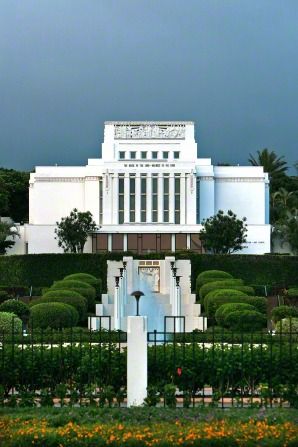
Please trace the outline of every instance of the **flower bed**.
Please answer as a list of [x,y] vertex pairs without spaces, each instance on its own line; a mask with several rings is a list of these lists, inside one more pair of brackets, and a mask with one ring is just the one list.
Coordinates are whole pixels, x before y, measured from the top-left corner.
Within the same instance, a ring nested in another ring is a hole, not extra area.
[[149,423],[137,424],[123,422],[119,423],[101,423],[85,425],[77,424],[71,421],[61,426],[53,426],[45,419],[20,420],[19,418],[13,418],[5,417],[0,423],[0,444],[9,447],[27,447],[28,445],[44,447],[56,447],[103,446],[110,445],[114,447],[123,446],[160,446],[164,447],[173,445],[214,447],[221,446],[229,447],[260,446],[271,447],[275,446],[294,447],[298,442],[298,428],[293,422],[274,423],[263,420],[234,421],[232,425],[229,420],[222,419],[209,422],[183,421],[156,423]]

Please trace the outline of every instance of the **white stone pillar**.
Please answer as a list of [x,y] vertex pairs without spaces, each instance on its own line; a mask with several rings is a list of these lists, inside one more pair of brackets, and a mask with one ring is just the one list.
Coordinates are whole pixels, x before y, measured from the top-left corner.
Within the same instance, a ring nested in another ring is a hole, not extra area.
[[116,173],[113,174],[112,183],[112,198],[113,196],[112,205],[112,223],[114,224],[118,224],[118,211],[119,199],[118,197],[119,189],[118,174]]
[[152,177],[151,173],[148,173],[147,178],[147,198],[146,203],[147,219],[147,223],[151,223],[152,221]]
[[169,223],[174,223],[175,204],[174,199],[175,201],[174,192],[175,194],[174,179],[174,174],[170,174],[169,183]]
[[185,174],[183,174],[181,175],[180,186],[180,224],[185,224],[186,222],[185,213],[186,215],[186,196],[185,192],[186,184]]
[[119,281],[119,277],[116,277],[116,282],[114,294],[114,330],[119,330],[120,328],[120,296]]
[[140,174],[136,174],[135,181],[135,222],[141,222],[141,181]]
[[147,321],[147,316],[128,316],[127,319],[127,407],[143,405],[144,401],[147,395]]
[[130,192],[129,183],[129,174],[127,173],[125,173],[124,182],[124,223],[128,223],[130,221],[129,216],[130,205],[129,196],[129,190]]
[[163,200],[164,196],[163,185],[163,177],[162,173],[159,173],[158,176],[158,222],[163,222]]

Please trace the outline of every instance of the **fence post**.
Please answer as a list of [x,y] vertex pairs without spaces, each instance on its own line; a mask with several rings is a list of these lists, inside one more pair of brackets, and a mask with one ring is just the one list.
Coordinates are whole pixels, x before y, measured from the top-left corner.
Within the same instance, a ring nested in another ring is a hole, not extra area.
[[128,316],[127,319],[127,406],[142,406],[147,395],[147,316]]

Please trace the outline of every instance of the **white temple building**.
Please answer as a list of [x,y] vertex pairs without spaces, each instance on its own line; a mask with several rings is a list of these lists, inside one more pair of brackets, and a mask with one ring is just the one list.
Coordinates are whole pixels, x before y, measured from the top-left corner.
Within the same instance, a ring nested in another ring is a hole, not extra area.
[[30,178],[29,211],[29,223],[20,228],[21,236],[11,253],[48,253],[61,252],[54,234],[56,222],[67,216],[73,208],[83,211],[90,211],[99,229],[89,238],[84,252],[131,251],[139,254],[152,252],[186,250],[202,251],[199,235],[202,221],[222,210],[226,212],[231,209],[239,218],[246,217],[248,227],[247,242],[240,253],[259,254],[270,252],[269,191],[268,174],[263,172],[263,167],[245,166],[213,166],[210,158],[199,158],[193,122],[105,122],[102,158],[89,159],[87,165],[78,167],[60,166],[38,166]]

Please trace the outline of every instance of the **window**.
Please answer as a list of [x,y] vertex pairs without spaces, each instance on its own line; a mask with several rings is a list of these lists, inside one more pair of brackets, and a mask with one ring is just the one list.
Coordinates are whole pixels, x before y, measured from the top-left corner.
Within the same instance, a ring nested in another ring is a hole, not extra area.
[[169,153],[168,151],[163,151],[163,159],[168,159]]
[[97,234],[93,234],[92,237],[92,251],[93,253],[100,252],[108,251],[108,234],[104,233],[99,233]]
[[175,173],[174,186],[175,190],[174,195],[175,193],[175,222],[176,224],[180,224],[180,176],[176,174]]
[[163,182],[163,221],[165,222],[169,222],[169,179],[168,175],[164,175]]
[[119,224],[123,224],[124,222],[124,176],[120,176],[119,174],[118,183],[118,222]]
[[129,193],[130,201],[130,207],[129,205],[130,213],[130,222],[135,222],[135,177],[133,177],[131,176],[129,180],[130,190],[130,195]]
[[102,225],[103,217],[103,182],[101,178],[99,181],[99,224]]
[[147,157],[147,152],[146,151],[142,151],[141,154],[141,159],[146,159]]
[[135,151],[131,151],[130,154],[130,159],[136,159],[136,152]]
[[123,251],[123,234],[112,234],[112,251]]
[[186,250],[187,248],[187,235],[185,234],[176,234],[175,237],[175,249],[178,250]]
[[153,173],[152,178],[152,222],[157,222],[158,220],[158,178],[156,174],[154,175]]
[[174,159],[179,159],[180,157],[180,152],[178,151],[174,151]]
[[119,159],[125,159],[125,152],[124,151],[120,151],[119,154]]
[[158,157],[158,152],[157,151],[153,151],[152,154],[152,159],[157,159]]
[[142,223],[146,222],[147,218],[146,210],[147,208],[147,180],[146,175],[141,175],[141,221]]

